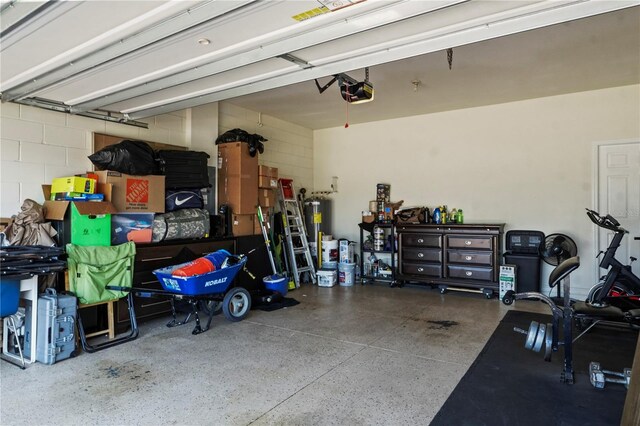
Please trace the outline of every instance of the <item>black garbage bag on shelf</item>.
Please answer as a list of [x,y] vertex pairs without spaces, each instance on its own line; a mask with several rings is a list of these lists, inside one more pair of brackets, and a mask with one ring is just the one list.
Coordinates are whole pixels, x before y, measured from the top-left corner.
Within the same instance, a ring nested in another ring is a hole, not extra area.
[[88,157],[93,164],[100,170],[111,170],[132,175],[147,175],[158,174],[156,158],[156,154],[152,147],[143,141],[131,140],[125,140],[120,143],[108,146]]

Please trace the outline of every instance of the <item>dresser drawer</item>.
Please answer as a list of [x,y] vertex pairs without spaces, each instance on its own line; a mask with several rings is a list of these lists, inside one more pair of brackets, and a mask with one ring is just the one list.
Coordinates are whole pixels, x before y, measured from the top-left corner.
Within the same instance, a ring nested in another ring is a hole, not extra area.
[[474,280],[493,281],[493,268],[487,267],[465,266],[453,266],[449,265],[447,268],[448,272],[448,277],[469,280]]
[[447,236],[447,243],[449,248],[471,249],[482,250],[491,250],[493,247],[493,238],[490,236]]
[[403,247],[407,246],[416,247],[423,247],[438,248],[442,247],[442,235],[426,234],[401,234],[401,243]]
[[401,256],[403,261],[409,260],[413,260],[431,262],[442,262],[442,251],[440,250],[429,249],[415,248],[405,248],[403,247]]
[[470,251],[454,250],[448,250],[447,254],[447,258],[449,263],[460,263],[464,264],[485,265],[493,266],[493,253],[489,251],[479,252]]
[[402,262],[401,272],[402,274],[411,275],[419,275],[440,278],[442,277],[442,266],[438,264],[430,264],[412,263]]

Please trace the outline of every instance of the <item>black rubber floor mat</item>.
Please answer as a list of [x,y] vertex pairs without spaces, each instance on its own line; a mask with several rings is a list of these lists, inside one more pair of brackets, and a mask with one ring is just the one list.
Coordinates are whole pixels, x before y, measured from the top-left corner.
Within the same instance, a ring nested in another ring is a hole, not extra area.
[[253,308],[258,309],[264,311],[274,311],[280,309],[294,306],[299,304],[300,302],[292,298],[283,297],[281,300],[268,303],[262,303],[254,305]]
[[512,331],[514,326],[527,330],[532,320],[544,323],[551,322],[551,316],[517,311],[509,311],[498,326],[483,349],[435,417],[430,425],[619,425],[627,392],[623,385],[607,383],[604,389],[596,389],[590,384],[588,368],[591,361],[598,361],[603,369],[615,371],[631,368],[638,336],[637,332],[604,327],[595,327],[573,345],[574,352],[573,361],[576,382],[571,386],[560,382],[563,360],[562,348],[553,354],[551,363],[543,361],[543,352],[537,353],[524,348],[525,336]]

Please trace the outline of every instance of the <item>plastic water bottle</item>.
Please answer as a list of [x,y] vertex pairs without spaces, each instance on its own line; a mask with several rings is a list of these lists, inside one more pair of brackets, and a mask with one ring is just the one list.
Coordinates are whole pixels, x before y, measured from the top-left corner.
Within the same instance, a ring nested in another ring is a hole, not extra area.
[[437,207],[434,209],[433,218],[434,223],[439,224],[441,224],[441,211],[439,207]]

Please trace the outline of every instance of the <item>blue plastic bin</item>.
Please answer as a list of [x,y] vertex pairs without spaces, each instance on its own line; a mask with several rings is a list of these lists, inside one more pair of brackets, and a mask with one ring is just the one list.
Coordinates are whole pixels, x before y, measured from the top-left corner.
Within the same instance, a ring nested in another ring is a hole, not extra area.
[[5,317],[13,314],[17,312],[19,306],[20,292],[20,280],[15,280],[4,278],[0,282],[0,317]]

